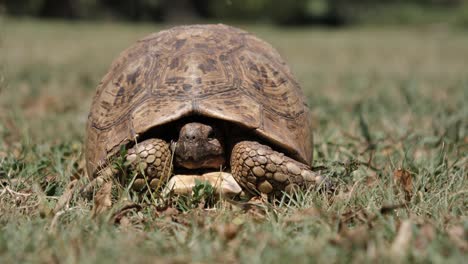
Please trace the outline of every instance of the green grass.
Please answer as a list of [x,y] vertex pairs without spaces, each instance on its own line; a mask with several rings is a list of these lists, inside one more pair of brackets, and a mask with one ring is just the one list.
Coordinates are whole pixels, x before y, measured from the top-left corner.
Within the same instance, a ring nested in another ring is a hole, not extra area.
[[[442,28],[357,28],[332,31],[302,28],[277,29],[266,26],[241,26],[273,44],[288,62],[305,92],[314,115],[314,166],[324,165],[328,174],[340,182],[334,195],[309,192],[281,204],[246,210],[226,202],[217,203],[211,210],[196,208],[186,212],[143,205],[140,210],[133,209],[120,221],[113,216],[128,201],[116,200],[110,211],[95,219],[91,217],[93,202],[81,198],[77,189],[71,193],[70,205],[54,214],[53,209],[72,179],[79,178],[78,187],[85,185],[83,150],[86,118],[95,88],[114,58],[135,40],[167,26],[116,24],[69,23],[5,19],[1,22],[0,146],[0,262],[105,263],[214,262],[275,263],[394,262],[436,262],[462,263],[468,251],[468,184],[467,180],[468,154],[468,35],[464,32]],[[404,193],[394,181],[394,171],[399,168],[409,171],[412,176],[411,195],[407,203]],[[357,170],[349,169],[353,160],[358,162]]]

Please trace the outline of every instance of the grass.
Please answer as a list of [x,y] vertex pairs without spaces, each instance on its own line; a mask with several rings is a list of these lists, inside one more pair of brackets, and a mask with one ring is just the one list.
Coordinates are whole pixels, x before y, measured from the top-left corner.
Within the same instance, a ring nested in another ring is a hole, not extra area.
[[[37,262],[66,263],[158,263],[213,262],[242,263],[378,262],[427,262],[462,263],[468,251],[468,184],[467,180],[468,148],[468,34],[448,28],[356,28],[331,31],[303,28],[278,29],[267,26],[242,26],[273,44],[289,63],[306,94],[314,116],[314,165],[324,167],[324,175],[331,176],[339,182],[334,195],[308,191],[276,205],[249,206],[220,202],[208,210],[195,206],[187,211],[143,205],[123,210],[130,201],[123,199],[115,200],[111,209],[95,218],[91,217],[94,202],[81,198],[76,188],[68,188],[73,178],[77,187],[85,185],[83,149],[86,119],[95,87],[115,56],[137,39],[166,26],[150,25],[71,23],[3,19],[1,23],[0,150],[0,263]],[[69,205],[53,211],[64,196]]]

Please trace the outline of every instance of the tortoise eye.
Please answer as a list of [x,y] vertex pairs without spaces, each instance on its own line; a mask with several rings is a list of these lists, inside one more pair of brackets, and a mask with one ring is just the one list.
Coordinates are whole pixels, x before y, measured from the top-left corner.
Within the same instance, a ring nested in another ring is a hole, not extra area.
[[214,139],[216,137],[216,133],[214,129],[211,129],[208,135],[208,139]]

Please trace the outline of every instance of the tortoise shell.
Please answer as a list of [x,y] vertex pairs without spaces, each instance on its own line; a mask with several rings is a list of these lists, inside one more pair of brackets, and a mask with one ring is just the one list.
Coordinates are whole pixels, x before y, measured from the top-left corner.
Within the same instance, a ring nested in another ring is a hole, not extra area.
[[150,35],[138,41],[122,53],[114,62],[98,86],[88,118],[87,127],[86,157],[88,174],[92,177],[109,156],[117,151],[121,145],[131,142],[136,136],[158,126],[192,115],[203,116],[232,122],[254,131],[256,135],[271,143],[272,147],[277,146],[287,151],[290,157],[309,165],[312,157],[312,135],[310,129],[310,112],[301,89],[288,67],[277,52],[272,46],[249,33],[226,25],[193,25],[176,27]]

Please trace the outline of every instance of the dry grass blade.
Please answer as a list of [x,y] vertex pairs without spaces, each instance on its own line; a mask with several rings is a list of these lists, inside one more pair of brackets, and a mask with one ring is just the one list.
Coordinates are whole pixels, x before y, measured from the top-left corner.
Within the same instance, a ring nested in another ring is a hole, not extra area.
[[419,235],[418,236],[415,240],[414,244],[417,249],[423,251],[421,250],[426,250],[430,243],[435,237],[436,233],[435,229],[433,225],[428,223],[425,223],[420,229]]
[[238,234],[242,226],[232,223],[228,223],[224,224],[218,225],[216,227],[216,230],[219,236],[221,236],[224,240],[229,241],[235,238]]
[[296,223],[300,223],[308,219],[321,217],[323,215],[322,211],[318,209],[315,207],[310,207],[305,209],[294,211],[294,214],[291,215],[284,219],[286,224]]
[[411,199],[413,188],[412,176],[410,172],[406,170],[399,168],[393,172],[393,177],[395,184],[399,186],[403,191],[405,194],[405,199],[408,201],[412,200]]
[[346,212],[342,214],[340,219],[339,226],[340,229],[344,227],[349,223],[366,223],[370,225],[371,225],[371,222],[375,219],[375,215],[370,214],[368,211],[363,208],[358,208],[360,209],[353,209]]
[[65,208],[68,208],[70,200],[72,199],[75,189],[77,185],[77,180],[72,180],[67,186],[65,190],[61,196],[60,197],[57,203],[54,208],[53,213],[56,214],[60,211]]
[[380,213],[383,215],[392,213],[394,210],[406,207],[407,205],[407,203],[399,203],[401,204],[384,205],[380,208]]
[[267,209],[267,208],[271,208],[271,205],[267,203],[268,202],[262,200],[262,198],[253,197],[250,201],[246,202],[242,202],[229,199],[226,199],[226,201],[243,211],[246,212],[253,210],[257,210],[263,213],[265,213]]
[[456,225],[458,226],[453,226],[449,228],[448,227],[447,233],[451,241],[461,250],[465,252],[468,252],[468,242],[467,238],[468,236],[468,232],[460,225]]
[[6,188],[5,186],[5,188],[1,190],[1,194],[0,195],[2,195],[8,192],[10,195],[14,196],[18,196],[27,197],[32,195],[29,193],[24,193],[18,192],[13,190],[7,186]]
[[111,195],[112,185],[113,187],[112,181],[107,181],[96,194],[94,198],[94,205],[92,213],[92,217],[95,218],[96,216],[101,214],[106,211],[112,206]]
[[408,219],[404,221],[403,221],[399,229],[398,233],[393,242],[391,248],[391,254],[396,257],[400,258],[404,257],[407,253],[409,249],[412,238],[412,229],[413,223]]
[[130,229],[132,226],[132,224],[129,218],[125,216],[123,216],[119,221],[120,227],[124,229]]
[[71,179],[79,179],[83,177],[89,177],[87,176],[86,165],[85,159],[82,154],[82,157],[79,158],[77,162],[78,166],[76,171],[71,177]]
[[365,248],[369,241],[369,228],[365,225],[361,225],[354,228],[350,229],[346,227],[341,228],[340,232],[336,237],[331,239],[329,242],[335,245],[339,246],[343,246],[349,248],[354,247]]
[[98,176],[92,180],[87,184],[81,188],[80,192],[79,192],[82,197],[91,200],[92,198],[92,196],[96,189],[103,185],[103,183],[107,180],[109,180],[109,178],[101,177],[103,176]]
[[273,207],[266,200],[265,202],[265,198],[261,197],[260,198],[254,197],[248,202],[240,202],[228,199],[226,199],[230,204],[236,207],[242,211],[250,216],[256,221],[260,222],[265,220],[266,218],[267,213],[269,210],[274,211]]
[[126,218],[127,213],[134,209],[137,210],[141,210],[142,208],[142,206],[138,204],[132,203],[124,206],[116,212],[113,215],[111,219],[112,222],[116,224],[118,223],[122,224],[122,221],[125,217],[128,221],[128,218]]

